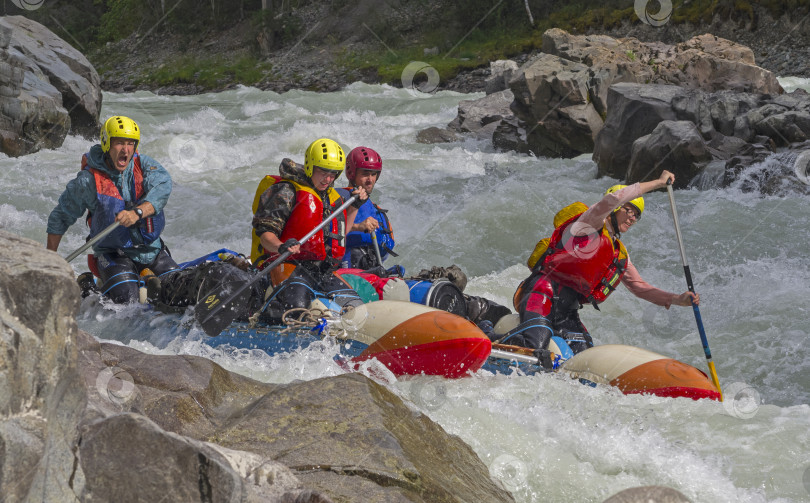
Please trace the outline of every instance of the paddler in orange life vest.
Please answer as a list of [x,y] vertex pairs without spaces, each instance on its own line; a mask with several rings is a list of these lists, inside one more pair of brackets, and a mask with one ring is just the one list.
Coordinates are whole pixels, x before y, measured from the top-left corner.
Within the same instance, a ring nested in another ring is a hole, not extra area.
[[170,175],[157,161],[136,151],[141,138],[139,127],[131,118],[116,115],[106,121],[100,131],[100,144],[94,145],[82,158],[81,169],[76,178],[69,182],[48,219],[46,249],[56,251],[64,234],[73,223],[87,211],[90,239],[115,222],[121,225],[93,246],[93,254],[88,256],[88,264],[94,275],[100,277],[100,292],[116,303],[136,302],[139,298],[139,273],[147,267],[158,276],[178,267],[160,238],[165,222],[163,209],[171,194],[172,182]]
[[501,339],[501,343],[545,350],[553,334],[563,337],[575,353],[593,346],[592,338],[580,320],[578,310],[583,304],[593,304],[596,309],[622,282],[635,296],[668,309],[672,305],[691,306],[693,301],[698,305],[700,297],[688,291],[679,295],[656,288],[644,281],[630,260],[626,249],[619,237],[631,228],[644,211],[643,193],[666,187],[668,180],[674,182],[675,176],[665,170],[657,180],[629,185],[615,185],[609,188],[601,200],[589,208],[579,201],[558,212],[554,220],[555,229],[551,237],[540,241],[527,262],[533,273],[518,287],[514,300],[522,323]]
[[358,196],[353,204],[303,244],[298,241],[345,202],[332,185],[344,170],[346,161],[343,150],[338,143],[330,139],[322,138],[310,144],[305,153],[305,162],[303,168],[287,158],[282,163],[279,175],[268,175],[261,182],[254,201],[252,260],[255,266],[261,269],[287,250],[293,252],[286,261],[270,273],[272,283],[275,288],[267,304],[274,300],[280,301],[284,309],[308,308],[317,291],[324,294],[340,306],[358,305],[363,302],[350,286],[333,273],[338,269],[345,252],[346,229],[352,226],[358,209],[368,198],[366,190],[359,186],[351,194]]

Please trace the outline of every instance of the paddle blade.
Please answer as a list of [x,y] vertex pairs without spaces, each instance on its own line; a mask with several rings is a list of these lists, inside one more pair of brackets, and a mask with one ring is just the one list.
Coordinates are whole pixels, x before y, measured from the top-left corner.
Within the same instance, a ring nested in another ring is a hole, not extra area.
[[199,299],[194,309],[194,317],[206,334],[213,337],[218,335],[234,321],[237,317],[246,312],[248,303],[251,295],[251,290],[239,276],[234,275],[221,282],[215,289],[209,292],[203,297]]

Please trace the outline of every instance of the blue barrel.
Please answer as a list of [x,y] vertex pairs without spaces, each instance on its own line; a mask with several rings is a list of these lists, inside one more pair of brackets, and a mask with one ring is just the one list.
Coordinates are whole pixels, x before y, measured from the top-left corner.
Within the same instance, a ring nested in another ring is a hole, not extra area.
[[410,293],[410,301],[416,303],[427,305],[431,288],[433,287],[433,282],[429,280],[406,280]]
[[462,293],[453,283],[443,278],[434,280],[417,280],[413,279],[405,280],[409,288],[411,302],[417,303],[443,310],[466,318],[467,313],[466,302]]

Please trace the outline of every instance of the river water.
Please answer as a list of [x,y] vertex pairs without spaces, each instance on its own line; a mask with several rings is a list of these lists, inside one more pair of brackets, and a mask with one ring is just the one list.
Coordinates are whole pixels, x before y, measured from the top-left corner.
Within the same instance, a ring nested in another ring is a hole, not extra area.
[[[764,197],[734,188],[678,191],[676,197],[686,250],[697,290],[702,296],[701,313],[726,399],[724,403],[623,395],[611,388],[582,386],[560,376],[503,376],[482,372],[459,381],[425,377],[397,382],[387,378],[389,387],[450,432],[463,438],[520,502],[549,501],[598,502],[627,487],[658,484],[673,487],[696,502],[767,502],[810,501],[810,326],[807,301],[810,296],[810,206],[804,196]],[[482,96],[443,92],[429,94],[377,85],[355,84],[340,92],[326,94],[292,91],[282,95],[245,88],[214,94],[183,97],[157,96],[147,92],[104,95],[103,117],[115,114],[129,115],[142,126],[140,151],[157,159],[173,174],[174,190],[167,206],[165,240],[179,263],[223,247],[248,253],[252,202],[256,184],[266,174],[275,174],[282,157],[302,161],[304,148],[315,138],[331,137],[348,149],[358,145],[373,147],[384,159],[384,172],[372,198],[391,213],[401,262],[411,274],[434,265],[459,265],[470,277],[466,293],[486,296],[508,306],[515,288],[528,272],[524,262],[538,239],[549,234],[554,212],[577,199],[591,205],[616,179],[595,179],[596,168],[589,155],[566,161],[494,152],[489,144],[471,140],[435,146],[415,143],[416,132],[430,126],[443,126],[454,118],[459,100]],[[266,382],[286,382],[341,374],[332,359],[337,349],[327,344],[282,356],[214,349],[200,342],[200,333],[176,339],[159,318],[145,323],[138,307],[100,307],[85,299],[78,325],[97,336],[156,354],[193,354],[210,358],[227,368]],[[70,136],[61,148],[14,159],[0,155],[0,227],[44,244],[47,218],[65,184],[74,177],[90,141]],[[675,307],[669,311],[647,304],[620,288],[599,312],[587,307],[581,313],[597,344],[622,343],[649,349],[707,370],[692,309]],[[645,217],[624,237],[634,262],[647,281],[666,290],[682,292],[686,287],[666,192],[647,195]],[[64,256],[84,243],[85,227],[80,221],[65,235],[59,252]],[[87,270],[82,258],[73,262],[76,272]],[[793,79],[789,85],[808,88],[809,81]],[[366,370],[385,382],[385,372]]]

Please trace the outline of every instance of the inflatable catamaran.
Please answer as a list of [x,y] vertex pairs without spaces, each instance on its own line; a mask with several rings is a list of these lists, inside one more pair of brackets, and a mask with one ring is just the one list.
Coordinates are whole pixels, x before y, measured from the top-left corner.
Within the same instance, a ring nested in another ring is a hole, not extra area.
[[[355,270],[342,270],[338,272],[361,296],[366,303],[342,313],[329,299],[317,298],[309,309],[309,321],[279,325],[234,321],[218,335],[204,338],[208,345],[262,350],[272,355],[291,352],[331,337],[340,347],[339,363],[350,370],[359,368],[366,361],[376,359],[396,376],[431,375],[453,378],[468,376],[482,369],[492,372],[533,374],[545,372],[564,373],[588,385],[612,385],[626,394],[652,394],[656,396],[721,399],[720,393],[705,373],[687,364],[644,349],[622,345],[606,345],[593,347],[574,355],[564,340],[554,335],[548,349],[553,353],[554,369],[545,369],[532,349],[495,343],[475,324],[454,312],[463,299],[459,290],[446,280],[405,280],[401,278],[382,278]],[[504,335],[519,323],[518,315],[510,314],[501,318],[495,326],[493,339]],[[236,254],[224,249],[182,264],[183,268],[218,260],[224,254]]]

